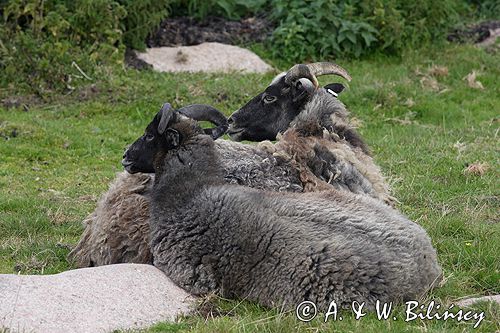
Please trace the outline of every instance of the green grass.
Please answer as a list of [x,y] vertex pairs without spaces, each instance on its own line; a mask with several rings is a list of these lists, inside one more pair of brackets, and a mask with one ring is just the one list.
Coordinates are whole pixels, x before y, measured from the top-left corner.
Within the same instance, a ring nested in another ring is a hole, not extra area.
[[[500,62],[499,57],[468,46],[448,46],[444,48],[408,53],[401,58],[390,59],[377,57],[366,60],[340,62],[354,78],[342,98],[360,125],[360,131],[372,148],[376,160],[388,178],[400,203],[398,208],[425,228],[432,238],[444,270],[445,284],[428,295],[427,300],[435,299],[447,305],[463,297],[500,293],[500,82]],[[165,74],[130,71],[115,72],[103,83],[98,83],[94,90],[83,90],[68,96],[55,97],[49,102],[32,106],[29,110],[0,108],[0,273],[52,274],[72,268],[65,259],[70,247],[76,243],[83,229],[80,221],[95,208],[96,201],[120,169],[123,148],[137,138],[164,101],[169,101],[176,107],[194,103],[209,103],[229,114],[267,86],[273,75],[247,75]],[[379,321],[372,314],[357,321],[347,312],[343,321],[323,323],[320,317],[309,323],[300,323],[293,314],[264,309],[247,302],[216,300],[214,306],[227,315],[207,319],[201,314],[179,319],[179,323],[155,325],[149,332],[415,332],[472,331],[472,324],[453,321],[420,321],[404,322],[403,307],[396,310],[397,320]],[[486,318],[476,331],[489,332],[500,330],[500,308],[484,303],[475,309],[485,310]],[[465,175],[462,170],[475,161],[486,163],[489,167],[483,175]],[[475,69],[485,90],[471,89],[462,78]],[[430,75],[434,66],[446,66],[449,75]],[[336,82],[336,77],[321,78],[322,83]],[[0,98],[8,97],[0,90]]]

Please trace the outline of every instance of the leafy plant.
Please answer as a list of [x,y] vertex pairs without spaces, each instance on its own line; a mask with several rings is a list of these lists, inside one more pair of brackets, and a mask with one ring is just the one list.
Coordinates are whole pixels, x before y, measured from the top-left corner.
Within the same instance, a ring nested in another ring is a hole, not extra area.
[[144,48],[146,36],[167,15],[169,0],[154,1],[150,0],[141,1],[125,0],[81,0],[77,1],[61,0],[12,0],[7,3],[1,2],[0,7],[2,18],[0,25],[0,64],[3,74],[0,78],[0,85],[14,85],[42,96],[50,91],[62,92],[73,89],[77,85],[88,81],[103,69],[97,66],[118,64],[122,62],[125,46],[140,49]]
[[424,0],[418,1],[394,0],[213,0],[77,0],[0,0],[0,87],[14,86],[42,95],[49,91],[64,92],[99,75],[105,66],[122,63],[125,47],[144,49],[147,35],[168,15],[188,15],[200,18],[213,15],[236,19],[258,14],[267,16],[276,27],[267,46],[274,57],[290,62],[301,62],[311,60],[326,60],[338,57],[358,57],[375,52],[383,52],[387,54],[401,54],[404,49],[414,48],[426,43],[441,39],[448,28],[463,18],[470,19],[471,13],[476,12],[482,17],[493,17],[500,14],[500,4],[493,0]]
[[465,12],[467,7],[463,1],[446,0],[439,2],[428,0],[413,2],[398,0],[346,0],[336,1],[320,0],[292,1],[278,0],[273,2],[274,9],[271,16],[278,24],[272,39],[275,55],[284,55],[290,59],[297,61],[305,59],[323,59],[341,56],[356,57],[378,50],[398,53],[405,47],[417,46],[425,42],[433,40],[441,36],[448,27],[459,19],[459,14]]
[[186,15],[202,19],[210,15],[226,17],[230,19],[238,19],[255,13],[264,8],[268,4],[269,0],[177,0],[172,6],[173,8],[172,13],[177,16]]
[[498,19],[500,16],[500,2],[497,0],[467,0],[467,3],[474,8],[474,12],[482,19]]
[[75,84],[89,80],[97,64],[119,62],[121,58],[121,32],[119,28],[120,19],[126,15],[124,8],[115,2],[107,0],[80,0],[78,4],[57,0],[48,1],[28,0],[13,0],[3,7],[2,33],[0,37],[0,51],[2,58],[0,65],[3,69],[1,84],[13,84],[43,96],[46,92],[72,90]]
[[278,28],[274,31],[272,41],[276,55],[281,54],[290,59],[321,59],[341,54],[359,56],[367,51],[377,39],[378,32],[372,25],[354,17],[351,13],[353,10],[352,6],[342,5],[329,1],[324,0],[308,1],[293,0],[286,3],[282,0],[277,3],[272,17],[279,22]]
[[139,1],[133,0],[117,0],[125,8],[127,13],[126,17],[122,19],[123,42],[126,46],[134,49],[143,50],[145,47],[145,41],[148,35],[159,25],[161,21],[167,17],[170,11],[170,6],[173,0],[143,0]]

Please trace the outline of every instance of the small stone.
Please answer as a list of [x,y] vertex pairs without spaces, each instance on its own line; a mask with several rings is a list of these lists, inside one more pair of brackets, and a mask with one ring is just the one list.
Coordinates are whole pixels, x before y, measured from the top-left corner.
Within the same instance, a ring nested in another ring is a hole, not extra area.
[[457,306],[464,307],[470,306],[478,302],[485,302],[483,301],[490,302],[495,302],[500,305],[500,294],[496,295],[488,296],[484,296],[475,298],[469,298],[463,299],[455,303]]

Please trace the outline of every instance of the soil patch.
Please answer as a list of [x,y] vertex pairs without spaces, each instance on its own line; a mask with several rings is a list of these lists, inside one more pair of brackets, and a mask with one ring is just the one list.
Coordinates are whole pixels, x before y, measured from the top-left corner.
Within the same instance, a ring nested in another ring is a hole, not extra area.
[[489,21],[476,24],[469,26],[465,28],[455,29],[448,35],[447,40],[452,42],[465,43],[481,43],[485,41],[489,38],[494,36],[496,30],[500,29],[500,19],[495,21]]
[[232,21],[219,17],[208,17],[202,20],[198,20],[190,17],[175,17],[165,19],[160,25],[158,29],[149,36],[146,42],[149,48],[153,47],[170,46],[183,46],[196,45],[207,42],[215,42],[227,44],[239,44],[253,42],[262,42],[270,36],[273,30],[272,24],[267,20],[263,18],[254,17],[243,19],[236,21]]

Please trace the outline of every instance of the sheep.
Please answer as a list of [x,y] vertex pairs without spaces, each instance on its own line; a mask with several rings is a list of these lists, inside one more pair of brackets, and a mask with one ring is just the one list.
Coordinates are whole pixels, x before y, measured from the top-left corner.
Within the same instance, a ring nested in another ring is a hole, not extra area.
[[279,306],[290,310],[304,300],[311,301],[325,311],[332,300],[342,307],[347,307],[354,301],[365,303],[366,308],[373,309],[377,300],[384,302],[399,302],[420,297],[440,280],[442,271],[437,261],[437,255],[425,230],[390,207],[371,197],[338,190],[300,194],[262,190],[226,183],[219,149],[215,148],[214,142],[194,121],[175,112],[166,104],[147,127],[144,135],[134,142],[126,152],[122,163],[129,172],[143,172],[153,168],[156,176],[151,194],[151,243],[154,265],[165,272],[177,285],[196,295],[214,293],[227,298],[247,299],[268,307]]
[[331,84],[323,88],[318,87],[317,75],[336,74],[350,81],[350,75],[340,66],[330,63],[305,64],[294,65],[289,71],[277,75],[267,88],[230,116],[228,132],[232,140],[239,141],[244,140],[259,141],[280,139],[274,145],[268,141],[260,144],[272,153],[285,156],[294,161],[301,171],[300,176],[304,183],[306,191],[314,191],[317,186],[319,190],[333,187],[357,193],[364,193],[390,204],[396,200],[390,194],[390,189],[379,168],[373,161],[368,147],[354,128],[349,122],[347,107],[335,97],[343,90],[343,85]]
[[[256,146],[217,140],[215,146],[223,156],[222,161],[226,174],[225,181],[261,189],[280,191],[302,192],[328,190],[335,188],[369,195],[387,201],[389,197],[387,188],[378,168],[369,155],[367,147],[354,129],[348,125],[346,108],[335,96],[343,90],[343,85],[338,84],[328,85],[324,88],[312,88],[311,82],[317,82],[314,75],[311,80],[304,78],[299,78],[293,89],[298,90],[305,106],[296,118],[288,117],[293,129],[284,133],[276,145],[266,141]],[[147,225],[149,214],[147,193],[153,182],[154,174],[133,177],[126,173],[120,173],[107,192],[99,202],[95,211],[85,219],[86,226],[83,234],[75,249],[70,252],[69,259],[79,267],[97,266],[121,262],[148,263],[147,259],[151,257],[147,245],[149,238]],[[283,123],[279,119],[268,121],[256,127],[251,123],[242,124],[240,118],[244,118],[250,109],[260,112],[252,101],[261,99],[262,93],[230,117],[229,133],[235,140],[242,139],[234,133],[235,129],[243,133],[249,133],[248,138],[255,141],[259,139],[254,133],[265,132],[269,123]],[[319,107],[314,108],[316,99],[328,104],[328,109],[335,117],[335,126],[331,125],[324,131],[317,120],[318,114],[306,110],[319,110]],[[179,110],[184,114],[201,121],[203,106],[197,105]],[[334,65],[332,70],[315,71],[316,75],[327,73],[336,73],[350,80],[349,74],[339,67]],[[276,82],[287,75],[281,73],[266,90],[266,94],[277,88]],[[211,108],[212,112],[209,120],[221,124],[222,120]],[[273,134],[262,139],[273,139],[284,128],[280,127]],[[294,108],[293,96],[289,96],[288,108]],[[132,203],[141,197],[141,205],[137,206]],[[226,128],[219,127],[218,135]],[[287,107],[280,112],[287,113]],[[295,65],[289,72],[294,73]],[[312,117],[308,123],[307,116]]]
[[152,257],[149,244],[149,199],[148,194],[152,188],[153,179],[150,174],[145,173],[129,174],[124,172],[118,174],[114,182],[110,185],[109,189],[100,199],[94,212],[87,216],[83,222],[85,226],[85,230],[78,243],[72,250],[69,255],[70,260],[75,262],[78,267],[91,267],[117,263],[135,263],[152,264]]
[[[98,202],[96,210],[89,215],[84,221],[85,229],[78,243],[68,256],[69,260],[79,267],[89,267],[120,263],[138,263],[151,264],[151,252],[149,248],[149,196],[154,180],[154,170],[150,169],[145,173],[130,174],[128,171],[119,173],[109,189]],[[298,175],[298,171],[281,159],[260,149],[254,145],[249,145],[223,140],[215,140],[215,146],[221,153],[226,182],[232,184],[243,184],[257,188],[279,191],[302,192],[303,186]],[[224,126],[225,117],[218,111],[207,105],[191,105],[177,110],[185,115],[200,120],[207,120],[220,124],[212,133],[213,138],[220,136],[225,130]]]

